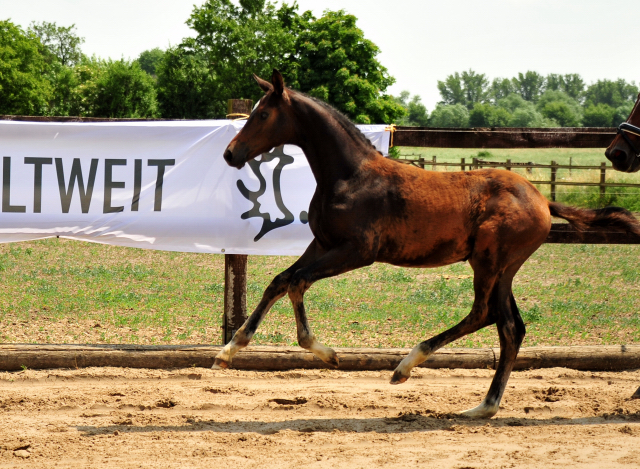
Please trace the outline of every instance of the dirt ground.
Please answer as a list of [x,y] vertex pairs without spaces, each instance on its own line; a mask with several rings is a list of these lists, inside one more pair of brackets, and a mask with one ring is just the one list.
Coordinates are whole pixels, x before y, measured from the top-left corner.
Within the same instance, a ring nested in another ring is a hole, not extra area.
[[11,467],[135,468],[142,467],[342,468],[409,467],[468,468],[533,467],[627,468],[640,467],[640,399],[629,399],[640,384],[640,372],[594,373],[557,368],[513,373],[499,414],[491,420],[469,420],[452,413],[477,405],[485,394],[493,373],[489,370],[415,370],[412,379],[399,387],[388,384],[391,372],[342,372],[330,370],[299,370],[283,372],[216,371],[198,368],[165,371],[110,368],[71,369],[0,373],[0,468]]

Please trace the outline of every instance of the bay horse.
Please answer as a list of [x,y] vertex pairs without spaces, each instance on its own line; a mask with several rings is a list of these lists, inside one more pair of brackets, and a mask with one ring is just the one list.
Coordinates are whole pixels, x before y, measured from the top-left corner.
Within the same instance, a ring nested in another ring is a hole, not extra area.
[[614,169],[624,172],[632,173],[640,170],[640,94],[626,122],[621,123],[617,129],[617,135],[606,150],[605,155],[612,163]]
[[390,384],[403,384],[410,376],[411,370],[440,348],[459,338],[492,324],[497,325],[501,351],[498,366],[488,392],[480,405],[462,413],[474,418],[489,418],[495,415],[526,331],[512,292],[512,280],[521,265],[545,240],[550,230],[552,216],[562,217],[580,229],[603,226],[640,233],[640,224],[625,209],[611,208],[596,210],[578,209],[547,201],[534,186],[521,176],[506,170],[485,169],[466,172],[431,172],[385,158],[347,118],[325,103],[285,87],[282,75],[275,69],[270,82],[253,75],[259,86],[265,93],[241,130],[229,144],[223,155],[229,165],[239,169],[252,159],[280,145],[289,144],[300,146],[318,183],[307,215],[314,239],[300,258],[273,279],[256,308],[231,341],[215,357],[214,368],[227,368],[236,352],[247,345],[266,314],[277,300],[288,294],[295,313],[298,344],[331,366],[339,366],[336,352],[316,339],[308,323],[303,297],[314,282],[379,262],[406,267],[437,267],[468,260],[474,271],[474,302],[470,313],[459,324],[415,346],[394,371]]
[[[617,127],[617,135],[605,151],[605,155],[612,163],[613,168],[619,171],[631,173],[638,172],[640,168],[640,93],[635,104],[627,120]],[[640,399],[640,386],[633,395],[632,398]]]

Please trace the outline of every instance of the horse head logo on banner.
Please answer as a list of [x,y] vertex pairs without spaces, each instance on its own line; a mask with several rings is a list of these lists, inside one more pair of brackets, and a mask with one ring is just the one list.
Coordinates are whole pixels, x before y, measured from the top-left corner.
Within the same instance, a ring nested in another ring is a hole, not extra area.
[[[284,146],[275,147],[270,153],[263,153],[260,161],[253,159],[247,163],[252,171],[258,179],[260,184],[258,190],[254,191],[249,190],[242,180],[237,180],[237,186],[241,194],[248,200],[254,204],[252,208],[241,215],[241,219],[256,218],[263,218],[262,226],[258,234],[254,237],[254,242],[259,241],[264,235],[273,230],[292,224],[295,220],[293,213],[285,206],[282,195],[282,189],[281,178],[284,167],[293,163],[295,158],[284,153]],[[272,184],[275,203],[284,216],[283,218],[276,218],[272,222],[270,213],[261,211],[262,203],[258,200],[267,190],[268,185],[265,177],[261,171],[261,165],[274,160],[279,160],[273,171]],[[308,224],[308,212],[302,211],[299,215],[300,221],[304,224]]]

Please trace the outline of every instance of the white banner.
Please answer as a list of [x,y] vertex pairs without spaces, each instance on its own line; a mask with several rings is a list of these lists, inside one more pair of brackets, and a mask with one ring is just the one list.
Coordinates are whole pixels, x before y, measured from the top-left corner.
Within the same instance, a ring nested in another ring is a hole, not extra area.
[[[311,241],[312,235],[306,222],[308,207],[316,185],[307,162],[300,148],[286,145],[258,158],[240,170],[228,167],[221,155],[245,122],[211,121],[108,122],[102,123],[49,123],[0,121],[0,155],[2,159],[2,189],[0,242],[26,241],[56,236],[95,242],[149,249],[194,252],[275,255],[300,255]],[[383,125],[358,126],[380,151],[387,155],[390,134]]]

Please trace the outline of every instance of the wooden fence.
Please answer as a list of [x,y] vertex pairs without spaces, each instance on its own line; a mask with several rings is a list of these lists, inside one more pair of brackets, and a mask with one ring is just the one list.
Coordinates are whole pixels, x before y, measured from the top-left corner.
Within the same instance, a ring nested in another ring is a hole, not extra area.
[[[510,170],[518,168],[523,169],[530,173],[535,169],[550,169],[550,180],[530,180],[531,183],[539,185],[550,185],[550,196],[551,200],[556,201],[556,187],[562,185],[568,186],[599,187],[600,195],[605,195],[607,187],[615,188],[624,187],[631,187],[640,188],[640,184],[628,183],[606,183],[606,170],[612,171],[613,167],[603,162],[597,166],[565,164],[558,164],[555,160],[548,164],[539,164],[531,162],[521,163],[517,162],[513,162],[509,159],[503,162],[489,161],[484,160],[474,157],[468,163],[465,157],[460,159],[460,163],[446,162],[437,162],[437,156],[434,156],[429,160],[425,158],[413,159],[399,159],[399,163],[411,164],[426,170],[430,167],[433,171],[438,167],[452,167],[463,171],[486,168],[503,168]],[[558,169],[579,170],[595,170],[599,171],[599,182],[577,181],[562,181],[557,178]]]

